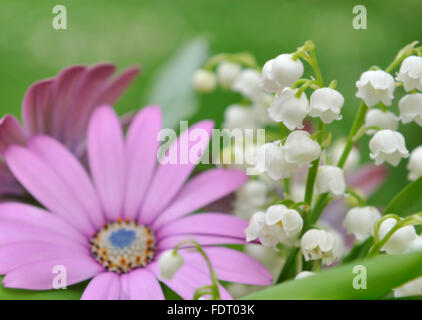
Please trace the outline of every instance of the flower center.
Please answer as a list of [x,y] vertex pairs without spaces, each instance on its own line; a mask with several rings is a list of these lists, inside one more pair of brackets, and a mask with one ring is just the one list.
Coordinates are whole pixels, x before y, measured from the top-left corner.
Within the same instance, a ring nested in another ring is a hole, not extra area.
[[156,241],[153,232],[149,228],[144,225],[139,225],[135,222],[130,220],[119,220],[116,222],[111,222],[106,225],[95,234],[90,241],[91,245],[91,252],[95,259],[109,271],[119,273],[125,273],[137,268],[144,267],[151,262],[155,254]]

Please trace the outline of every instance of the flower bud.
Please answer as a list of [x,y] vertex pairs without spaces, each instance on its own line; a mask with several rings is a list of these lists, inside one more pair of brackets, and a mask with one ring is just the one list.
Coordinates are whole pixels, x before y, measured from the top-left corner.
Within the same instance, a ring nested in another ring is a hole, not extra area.
[[375,164],[378,165],[382,164],[385,161],[389,163],[394,166],[397,166],[401,159],[402,158],[406,158],[410,155],[405,145],[405,141],[403,135],[399,132],[386,129],[377,132],[371,139],[369,143],[370,152],[370,158],[375,160]]
[[[379,127],[382,129],[389,129],[394,131],[398,129],[398,117],[394,113],[387,111],[383,111],[379,109],[370,109],[367,113],[365,117],[365,127]],[[367,134],[373,134],[378,130],[367,130]]]
[[210,71],[202,69],[201,69],[194,71],[193,78],[193,85],[196,90],[200,92],[207,93],[213,91],[216,87],[216,77],[214,73]]
[[271,70],[273,78],[277,83],[281,89],[285,87],[289,87],[293,85],[296,81],[300,79],[304,71],[304,67],[300,59],[294,60],[291,54],[281,54],[274,59]]
[[415,180],[422,176],[422,146],[419,146],[412,151],[410,155],[408,163],[407,168],[409,172],[408,176],[409,180]]
[[409,56],[402,62],[397,78],[398,81],[402,81],[405,90],[410,91],[414,89],[422,90],[422,57],[414,56]]
[[344,195],[345,190],[346,186],[345,183],[343,170],[339,167],[326,165],[323,165],[318,168],[318,172],[315,183],[317,191],[321,193],[329,192],[332,196],[336,197],[340,197]]
[[378,70],[375,71],[371,70],[372,71],[367,71],[362,74],[359,81],[356,82],[356,86],[358,90],[355,96],[363,100],[368,107],[371,107],[375,105],[380,102],[387,106],[390,106],[394,97],[393,95],[395,88],[395,82],[393,77],[388,73],[384,71]]
[[240,93],[244,96],[254,101],[258,100],[264,93],[261,83],[260,76],[257,70],[253,69],[243,69],[233,82],[232,89]]
[[409,94],[402,97],[399,102],[400,117],[401,121],[405,124],[414,121],[420,126],[422,126],[422,93],[415,93],[413,94]]
[[241,67],[238,63],[234,63],[226,61],[222,61],[217,67],[216,71],[219,83],[220,83],[221,87],[227,89],[231,88],[235,80],[239,75],[241,72]]
[[320,156],[321,152],[321,148],[319,144],[315,141],[310,138],[310,134],[308,132],[301,130],[295,130],[289,134],[284,145],[285,157],[286,161],[290,163],[294,163],[298,165],[303,165],[308,164],[316,159]]
[[263,87],[266,92],[273,93],[283,89],[285,87],[280,87],[276,81],[275,81],[272,70],[272,67],[275,59],[271,59],[264,64],[261,74],[261,79],[263,86]]
[[306,232],[303,236],[301,240],[301,249],[306,261],[313,260],[317,260],[322,259],[323,263],[327,265],[331,264],[338,259],[339,255],[339,249],[336,238],[332,233],[322,230],[315,229],[311,229]]
[[300,97],[296,97],[296,93],[299,89],[292,89],[288,87],[277,93],[269,109],[268,110],[270,119],[276,122],[282,122],[289,130],[293,130],[297,128],[303,128],[303,123],[304,118],[308,115],[309,111],[309,103],[305,93],[302,93]]
[[164,252],[160,257],[158,263],[160,273],[160,277],[170,280],[174,277],[175,273],[181,268],[184,262],[183,258],[178,251],[172,249]]
[[[414,226],[404,226],[396,231],[388,240],[383,247],[382,250],[387,252],[387,254],[393,254],[402,253],[406,251],[409,247],[412,242],[416,239],[417,235]],[[396,224],[398,222],[393,218],[388,218],[381,223],[379,230],[379,236],[382,240]]]
[[374,207],[369,206],[367,207],[356,207],[349,210],[346,215],[344,222],[344,226],[347,230],[348,233],[354,234],[357,240],[361,242],[373,234],[376,223],[380,220],[381,216],[378,210]]
[[330,123],[335,120],[340,120],[342,117],[340,113],[344,103],[344,97],[337,91],[333,89],[329,88],[320,88],[313,92],[310,98],[310,116],[315,117],[319,117],[323,123]]

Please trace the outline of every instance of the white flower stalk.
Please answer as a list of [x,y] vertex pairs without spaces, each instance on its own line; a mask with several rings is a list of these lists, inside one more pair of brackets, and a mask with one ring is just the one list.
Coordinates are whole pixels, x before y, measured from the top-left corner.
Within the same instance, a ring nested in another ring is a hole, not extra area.
[[409,56],[403,61],[398,74],[397,79],[398,81],[402,81],[405,90],[410,91],[414,89],[422,90],[422,57],[414,56]]
[[300,97],[296,97],[296,93],[299,89],[292,89],[288,87],[284,89],[276,94],[273,102],[268,110],[270,119],[276,122],[282,122],[289,130],[293,130],[297,128],[303,128],[303,123],[304,118],[308,115],[309,111],[309,103],[305,93],[302,93]]
[[213,91],[216,87],[217,80],[215,74],[212,72],[207,70],[201,69],[194,71],[193,78],[193,85],[196,90],[200,92],[207,93]]
[[283,205],[273,205],[268,208],[266,214],[266,221],[267,225],[272,226],[274,225],[279,227],[279,237],[282,242],[298,235],[302,229],[303,225],[303,220],[299,213],[296,210],[290,209]]
[[345,191],[346,187],[343,170],[339,167],[327,165],[323,165],[318,168],[318,173],[316,179],[315,185],[318,193],[322,193],[329,192],[333,197],[337,198],[343,196]]
[[335,120],[340,120],[342,117],[340,113],[344,103],[344,97],[337,91],[333,89],[329,88],[320,88],[313,92],[310,98],[310,110],[309,114],[313,117],[319,117],[323,123],[330,123]]
[[384,71],[378,70],[375,71],[371,70],[372,71],[367,71],[362,74],[359,81],[356,82],[356,86],[358,90],[355,96],[363,100],[368,107],[371,107],[375,105],[380,102],[387,106],[390,106],[394,97],[395,82],[393,77],[388,73]]
[[179,252],[172,249],[165,251],[160,257],[158,263],[160,273],[160,277],[166,279],[171,280],[179,269],[181,268],[184,262],[184,260],[182,256],[181,256]]
[[284,148],[278,140],[274,142],[265,144],[258,149],[257,158],[257,162],[256,167],[261,173],[265,173],[272,179],[277,181],[281,179],[290,177],[292,174],[298,167],[295,163],[286,161]]
[[244,218],[249,219],[254,212],[258,211],[261,207],[265,205],[268,199],[268,188],[267,184],[263,181],[259,180],[250,180],[243,186],[236,191],[236,199],[233,204],[233,213],[237,216]]
[[[360,154],[359,150],[355,145],[351,150],[345,164],[343,168],[344,172],[349,172],[357,168],[358,165],[360,160]],[[337,164],[344,150],[346,143],[346,139],[339,139],[334,142],[332,146],[329,150],[329,154],[333,163]]]
[[232,89],[240,93],[244,96],[254,101],[260,100],[264,92],[261,84],[260,75],[258,71],[254,69],[243,69],[240,73],[236,78],[232,85]]
[[409,171],[408,178],[413,181],[417,179],[422,176],[422,146],[420,146],[416,148],[411,152],[407,166],[407,168]]
[[422,126],[422,93],[415,93],[413,94],[409,94],[402,97],[399,102],[400,117],[401,121],[405,124],[414,121],[420,126]]
[[369,206],[367,207],[357,207],[350,209],[347,213],[343,224],[346,229],[348,233],[352,233],[360,243],[374,234],[374,230],[376,223],[380,220],[381,216],[380,212],[374,207]]
[[292,54],[282,54],[273,59],[267,61],[264,66],[261,77],[263,82],[264,88],[267,92],[275,92],[291,86],[302,76],[304,71],[304,67],[302,63],[299,59],[294,60]]
[[411,296],[418,296],[422,295],[422,277],[420,277],[410,281],[399,287],[394,289],[394,297],[399,298]]
[[284,145],[285,157],[286,161],[290,163],[294,163],[298,165],[305,165],[315,160],[320,156],[321,152],[321,148],[319,144],[311,138],[309,133],[305,131],[301,130],[295,130],[289,134]]
[[[393,254],[402,253],[406,251],[414,240],[418,237],[417,236],[414,226],[405,226],[394,232],[394,233],[387,241],[383,247],[382,250],[387,252],[387,254]],[[379,230],[379,238],[383,239],[396,224],[398,222],[393,218],[388,218],[381,223]]]
[[[399,123],[399,118],[393,113],[389,111],[383,111],[379,109],[370,109],[367,113],[365,117],[365,127],[378,127],[382,129],[389,129],[395,131],[398,129]],[[368,134],[374,134],[377,130],[370,129],[365,132]]]
[[301,249],[306,261],[313,260],[317,260],[322,259],[323,263],[327,265],[331,264],[339,258],[339,248],[335,236],[331,233],[323,230],[311,229],[306,232],[303,236],[301,240]]
[[240,65],[241,64],[226,61],[222,61],[217,67],[216,71],[218,80],[222,88],[227,89],[231,88],[235,80],[239,75],[240,74],[242,69]]
[[224,114],[224,120],[223,127],[229,129],[253,129],[256,127],[253,114],[252,109],[238,104],[234,104],[227,107]]
[[406,158],[410,155],[405,145],[405,140],[402,134],[396,131],[387,129],[378,131],[371,139],[369,143],[370,152],[370,158],[375,160],[375,164],[378,165],[382,164],[383,162],[387,162],[396,167],[402,158]]
[[316,274],[315,272],[307,271],[303,271],[299,273],[298,273],[295,278],[295,280],[297,280],[309,277],[310,276],[312,276]]

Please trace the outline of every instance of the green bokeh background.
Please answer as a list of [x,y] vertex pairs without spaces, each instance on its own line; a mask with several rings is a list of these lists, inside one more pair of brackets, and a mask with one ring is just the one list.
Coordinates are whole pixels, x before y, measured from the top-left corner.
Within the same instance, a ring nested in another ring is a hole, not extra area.
[[[20,116],[20,107],[23,95],[27,87],[36,80],[54,75],[69,64],[82,63],[91,64],[100,61],[113,61],[120,68],[135,64],[143,66],[143,72],[116,107],[120,113],[141,107],[146,101],[153,76],[163,63],[170,58],[182,44],[198,35],[205,35],[210,41],[212,53],[249,51],[255,54],[260,64],[282,52],[290,52],[309,38],[317,44],[317,53],[325,80],[338,79],[338,88],[346,98],[343,116],[345,120],[331,125],[335,135],[346,134],[358,105],[354,85],[361,72],[375,64],[385,67],[401,47],[414,40],[422,40],[422,0],[361,0],[357,1],[333,0],[174,0],[135,1],[63,0],[59,1],[29,0],[1,0],[0,5],[0,70],[1,114],[10,113]],[[201,96],[199,110],[191,120],[212,118],[220,125],[224,109],[235,97],[227,93],[218,92],[213,94]],[[393,171],[387,182],[372,199],[373,204],[384,204],[400,189],[406,184],[405,160],[398,169]],[[368,13],[368,30],[354,30],[352,26],[352,8],[358,4],[366,5]],[[51,25],[53,16],[52,9],[57,3],[67,7],[68,30],[54,30]],[[406,134],[408,148],[412,149],[422,143],[422,130],[412,123],[400,129]],[[363,161],[368,161],[367,138],[361,145]],[[392,108],[397,111],[397,99]]]

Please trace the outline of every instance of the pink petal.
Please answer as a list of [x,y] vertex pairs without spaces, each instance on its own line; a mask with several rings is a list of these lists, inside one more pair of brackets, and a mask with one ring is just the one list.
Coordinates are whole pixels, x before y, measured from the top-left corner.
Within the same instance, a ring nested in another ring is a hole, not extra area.
[[25,241],[21,242],[15,242],[10,244],[4,245],[0,247],[0,274],[4,274],[9,272],[14,269],[27,264],[44,261],[68,258],[72,258],[76,255],[86,255],[87,257],[91,257],[89,249],[79,245],[70,245],[72,244],[62,245],[53,243],[38,241]]
[[0,154],[3,155],[8,146],[15,144],[21,145],[25,145],[27,138],[25,133],[18,121],[14,116],[10,115],[5,115],[0,121]]
[[0,244],[8,244],[21,241],[48,241],[56,244],[89,246],[88,239],[63,219],[44,210],[30,205],[20,203],[6,202],[0,204]]
[[62,180],[70,188],[77,198],[92,223],[97,229],[103,226],[105,221],[97,194],[93,186],[87,173],[78,160],[62,145],[55,140],[47,136],[36,136],[29,141],[29,148],[43,158],[47,164]]
[[2,282],[5,287],[35,290],[45,290],[53,288],[53,281],[58,274],[52,272],[58,266],[63,266],[66,270],[67,286],[84,281],[94,276],[102,271],[103,267],[92,258],[85,255],[73,255],[73,258],[67,258],[57,259],[32,263],[19,267],[7,273]]
[[[172,280],[159,279],[164,283],[181,297],[186,300],[191,300],[194,298],[194,294],[196,290],[203,286],[211,284],[211,278],[207,273],[197,269],[190,264],[185,263],[176,273]],[[219,284],[219,290],[222,300],[232,300],[231,295]],[[157,264],[150,264],[147,268],[153,272],[159,278],[159,272]]]
[[347,179],[347,183],[352,186],[357,188],[364,192],[366,195],[370,195],[380,187],[387,177],[388,172],[386,168],[382,166],[368,165],[361,167],[356,171],[351,174]]
[[55,171],[53,171],[49,164],[38,156],[28,149],[15,145],[8,148],[5,155],[5,159],[10,169],[22,185],[41,203],[51,211],[61,216],[84,233],[86,235],[91,235],[96,231],[89,219],[83,207],[80,203],[78,197],[74,192]]
[[128,130],[126,138],[126,173],[127,181],[123,212],[125,218],[135,219],[139,211],[142,200],[148,189],[157,161],[157,153],[159,145],[157,138],[162,125],[162,118],[160,108],[153,106],[147,107],[140,111],[133,121]]
[[177,163],[169,163],[159,165],[151,184],[147,195],[142,207],[139,221],[148,224],[152,222],[157,216],[169,203],[179,191],[201,157],[203,152],[208,145],[211,132],[213,125],[213,121],[202,121],[185,131],[181,135],[169,148],[168,153],[169,155],[177,153]]
[[119,300],[120,294],[120,290],[119,275],[113,272],[104,272],[94,277],[89,283],[82,295],[81,300]]
[[158,239],[174,235],[195,234],[209,235],[229,237],[244,239],[245,235],[244,231],[248,225],[248,221],[243,219],[226,214],[214,213],[200,213],[179,219],[165,225],[156,231],[156,235]]
[[[272,277],[270,273],[261,263],[249,256],[239,251],[222,247],[206,247],[204,250],[211,261],[213,268],[217,274],[218,279],[226,281],[233,282],[256,285],[272,285]],[[197,252],[182,250],[182,253],[187,263],[199,269],[208,274],[208,270],[207,265],[203,257]]]
[[173,248],[182,241],[190,240],[194,240],[202,246],[218,245],[229,244],[246,244],[246,240],[244,239],[229,237],[218,236],[198,235],[175,235],[173,236],[165,237],[158,242],[157,250],[164,250]]
[[93,179],[108,220],[117,220],[122,214],[125,186],[125,164],[123,136],[118,117],[110,106],[103,106],[96,109],[92,116],[88,131],[88,158]]
[[191,213],[231,193],[245,183],[248,179],[245,173],[239,170],[218,169],[220,168],[207,171],[192,178],[182,189],[170,206],[157,218],[153,224],[154,227],[158,227],[189,213]]
[[19,198],[25,196],[25,192],[21,185],[18,182],[10,171],[8,167],[4,162],[0,162],[0,200],[3,200],[8,197],[13,198]]
[[51,79],[45,79],[37,82],[30,86],[30,87],[25,94],[23,102],[22,111],[22,118],[24,127],[29,134],[45,133],[48,129],[48,122],[46,116],[47,116],[51,106],[51,101],[52,93],[51,89],[53,80]]
[[127,290],[128,295],[128,299],[133,300],[164,300],[165,298],[158,280],[154,274],[146,268],[138,269],[132,271],[127,274],[127,280],[128,286]]

